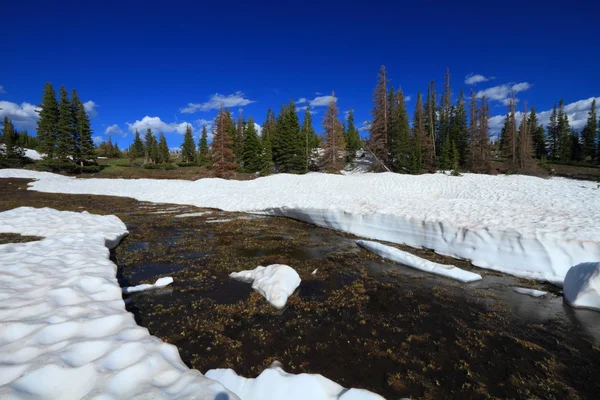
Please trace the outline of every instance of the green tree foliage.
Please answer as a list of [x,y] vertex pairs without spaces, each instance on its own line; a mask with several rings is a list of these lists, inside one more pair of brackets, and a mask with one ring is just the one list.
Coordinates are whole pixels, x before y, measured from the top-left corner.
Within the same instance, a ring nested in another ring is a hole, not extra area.
[[0,137],[0,159],[0,166],[20,166],[24,161],[24,150],[17,145],[17,134],[11,120],[6,115],[3,120],[2,129],[2,134]]
[[557,152],[558,158],[562,161],[567,161],[571,158],[572,152],[573,142],[572,144],[571,130],[568,118],[564,110],[564,101],[561,99],[559,102],[559,106],[557,120],[557,129],[558,147]]
[[133,158],[140,158],[144,157],[145,153],[145,147],[138,130],[136,128],[133,144],[132,143]]
[[62,161],[68,160],[69,156],[73,156],[73,150],[76,144],[73,136],[75,122],[74,122],[71,110],[71,106],[66,88],[61,85],[60,93],[59,114],[57,126],[56,148],[55,151],[57,158]]
[[375,156],[381,168],[389,168],[390,164],[389,159],[389,134],[390,118],[389,114],[390,108],[389,103],[387,86],[388,82],[385,66],[382,65],[378,77],[378,81],[374,91],[373,98],[372,120],[370,130],[370,138],[369,149]]
[[156,142],[156,139],[151,129],[149,128],[148,128],[145,134],[144,141],[144,146],[146,161],[146,163],[151,163],[153,158],[152,155],[153,146]]
[[39,113],[40,118],[37,122],[37,135],[40,141],[40,145],[39,150],[49,158],[53,158],[56,143],[58,127],[59,109],[55,91],[50,83],[46,83],[43,93],[42,102]]
[[247,129],[247,124],[243,117],[241,113],[238,116],[237,122],[235,128],[235,132],[233,138],[233,144],[234,158],[235,162],[240,163],[243,161],[243,155],[245,147],[244,143],[245,137],[245,133]]
[[559,158],[559,154],[558,149],[559,149],[558,130],[558,116],[557,107],[555,103],[550,116],[549,123],[547,127],[547,136],[548,146],[552,160]]
[[213,127],[212,156],[212,164],[220,170],[228,169],[233,160],[233,137],[231,128],[232,124],[231,117],[228,111],[222,107],[215,119]]
[[158,159],[157,163],[163,164],[165,163],[169,163],[170,161],[170,154],[168,145],[166,139],[165,134],[161,133],[159,138],[158,151]]
[[424,109],[423,108],[422,95],[418,91],[414,115],[413,117],[412,140],[411,167],[411,171],[414,175],[420,173],[423,167],[423,160],[422,145],[425,138]]
[[183,143],[181,149],[182,158],[184,162],[188,162],[190,163],[195,162],[196,158],[196,148],[194,140],[192,134],[192,127],[188,124],[185,131]]
[[[272,151],[271,136],[266,136],[266,139],[263,135],[262,148],[261,171],[261,175],[268,175],[272,173],[274,167],[273,156]],[[264,130],[263,133],[264,136]]]
[[347,150],[351,158],[354,158],[357,150],[359,150],[362,146],[359,132],[355,125],[354,116],[354,111],[352,108],[348,111],[347,122],[348,125],[347,130],[347,137],[346,142]]
[[390,94],[389,138],[390,159],[390,166],[394,172],[406,173],[411,171],[411,157],[410,132],[408,116],[406,111],[404,97],[402,90],[398,90],[395,94],[391,89]]
[[242,158],[244,171],[249,172],[257,172],[261,170],[262,166],[262,146],[257,134],[253,118],[248,118],[247,127],[244,137],[244,146]]
[[469,152],[470,148],[469,143],[469,134],[466,108],[465,103],[465,98],[463,90],[461,88],[459,95],[452,124],[452,130],[451,128],[452,135],[457,147],[459,158],[459,162],[460,166],[466,168],[468,164],[470,156]]
[[73,141],[75,145],[73,153],[75,160],[78,160],[82,166],[85,161],[94,157],[94,145],[92,137],[92,131],[89,117],[86,112],[83,104],[79,98],[75,89],[73,89],[72,92],[71,108],[72,114],[72,119],[74,122]]
[[321,161],[322,163],[322,167],[326,170],[339,170],[343,168],[344,164],[346,145],[344,141],[343,127],[337,116],[339,112],[335,100],[334,92],[332,95],[332,99],[329,104],[323,119],[323,127],[325,131],[324,153]]
[[303,159],[305,163],[305,170],[308,170],[311,155],[313,151],[319,144],[318,138],[312,124],[312,119],[310,109],[308,105],[307,105],[305,110],[304,117],[300,133],[302,140],[304,151],[303,155]]
[[534,157],[538,159],[541,159],[547,156],[546,139],[544,129],[542,125],[540,124],[537,116],[535,107],[532,107],[528,118],[528,122],[529,134],[532,140],[533,150]]
[[209,150],[207,138],[207,128],[205,124],[203,124],[198,148],[199,154],[199,156],[203,162],[205,162],[209,155]]
[[432,80],[428,87],[427,99],[425,105],[424,115],[425,125],[425,135],[422,146],[423,158],[423,164],[426,169],[430,171],[434,171],[436,167],[436,145],[435,147],[436,137],[437,117],[436,94],[434,82]]
[[595,142],[596,138],[596,132],[598,131],[598,127],[596,111],[596,103],[595,98],[592,102],[590,109],[588,113],[588,118],[585,126],[582,131],[582,157],[584,160],[593,161],[596,157],[596,146]]
[[273,157],[275,164],[280,172],[292,172],[297,173],[306,171],[306,163],[304,159],[305,150],[300,132],[300,126],[296,112],[295,102],[291,101],[287,106],[283,105],[275,123],[275,134],[272,139]]

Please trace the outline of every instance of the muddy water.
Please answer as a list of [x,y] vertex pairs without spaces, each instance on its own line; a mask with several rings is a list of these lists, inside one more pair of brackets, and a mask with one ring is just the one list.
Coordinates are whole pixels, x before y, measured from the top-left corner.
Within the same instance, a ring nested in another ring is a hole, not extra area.
[[[355,246],[351,236],[281,218],[249,218],[245,215],[214,211],[197,217],[175,218],[179,214],[207,211],[192,207],[149,204],[121,198],[43,194],[24,190],[24,180],[0,180],[0,211],[22,205],[118,215],[127,224],[130,234],[113,253],[122,286],[149,282],[166,275],[174,276],[174,285],[157,291],[132,294],[128,307],[139,323],[164,340],[177,345],[185,363],[202,371],[215,367],[232,368],[242,375],[255,376],[273,361],[280,360],[288,371],[320,373],[345,386],[363,387],[389,398],[597,398],[600,388],[597,377],[600,370],[600,313],[574,310],[564,305],[557,288],[475,268],[467,263],[442,257],[425,250],[409,250],[436,262],[451,263],[484,275],[483,281],[465,285],[387,262]],[[246,284],[228,279],[229,272],[272,263],[289,263],[301,274],[302,284],[283,312],[276,310]],[[534,298],[513,292],[512,285],[552,291],[546,298]]]

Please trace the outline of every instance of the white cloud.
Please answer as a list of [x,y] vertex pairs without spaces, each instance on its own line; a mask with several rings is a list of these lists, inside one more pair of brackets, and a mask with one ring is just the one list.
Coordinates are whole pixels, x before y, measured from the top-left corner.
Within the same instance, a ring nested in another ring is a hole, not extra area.
[[323,93],[319,92],[315,92],[316,97],[317,96],[319,96]]
[[411,100],[412,98],[410,95],[409,96],[405,96],[405,102],[407,102]]
[[307,99],[303,97],[301,98],[296,101],[296,104],[302,104],[307,102]]
[[93,136],[92,139],[94,143],[94,144],[98,145],[104,141],[104,139],[100,136]]
[[17,129],[25,129],[31,131],[35,130],[37,126],[36,122],[39,118],[38,112],[40,108],[32,104],[25,102],[18,104],[7,101],[0,101],[0,119],[2,119],[6,116],[11,120]]
[[358,130],[361,131],[369,131],[371,127],[371,121],[365,120],[359,128],[358,126]]
[[475,85],[479,83],[488,81],[496,78],[492,77],[486,77],[480,74],[475,74],[471,73],[465,77],[464,83],[468,85]]
[[318,96],[309,102],[310,107],[324,106],[328,106],[331,101],[336,102],[337,102],[338,98],[330,95],[326,96]]
[[493,87],[483,90],[477,92],[477,97],[480,98],[484,96],[488,99],[508,104],[510,100],[509,97],[512,92],[517,93],[525,91],[529,89],[534,85],[526,82],[514,84],[505,84]]
[[[574,129],[578,130],[582,129],[585,125],[587,121],[589,111],[593,100],[596,99],[596,105],[597,113],[600,113],[600,97],[592,97],[587,99],[581,100],[567,104],[563,107],[569,119],[570,125]],[[491,117],[489,120],[490,124],[490,129],[492,133],[496,133],[500,131],[504,123],[505,114]],[[549,123],[550,116],[552,112],[552,109],[537,112],[539,123],[545,126]],[[522,117],[522,113],[517,111],[516,116],[518,122]]]
[[[299,106],[301,107],[296,107],[296,112],[298,113],[302,112],[306,110],[307,106]],[[311,109],[309,112],[312,115],[317,114],[317,111]]]
[[198,136],[198,140],[200,137],[203,124],[204,125],[206,125],[207,131],[207,138],[208,142],[212,142],[213,132],[213,121],[211,120],[203,119],[199,119],[194,121],[197,127]]
[[255,122],[254,125],[256,131],[259,136],[262,136],[262,128],[259,124]]
[[[166,123],[162,121],[159,117],[154,117],[146,116],[141,120],[137,120],[133,123],[127,123],[129,131],[133,133],[137,129],[142,135],[148,128],[152,130],[155,134],[160,133],[168,133],[175,132],[180,134],[184,134],[186,129],[187,125],[192,125],[187,122],[175,123]],[[193,125],[192,128],[193,131]]]
[[180,110],[181,113],[194,113],[200,111],[206,111],[220,108],[222,106],[226,108],[237,107],[242,107],[255,102],[245,98],[243,92],[238,91],[236,92],[225,96],[218,93],[212,95],[207,102],[201,103],[188,103],[188,105]]
[[5,94],[7,93],[5,89],[4,90],[4,86],[0,85],[0,94]]
[[114,135],[118,136],[125,137],[127,136],[127,132],[122,131],[122,129],[116,124],[114,124],[106,128],[105,133],[107,135]]
[[95,102],[90,100],[84,103],[83,103],[85,111],[87,112],[90,117],[96,117],[98,113],[97,112],[96,108],[99,107]]

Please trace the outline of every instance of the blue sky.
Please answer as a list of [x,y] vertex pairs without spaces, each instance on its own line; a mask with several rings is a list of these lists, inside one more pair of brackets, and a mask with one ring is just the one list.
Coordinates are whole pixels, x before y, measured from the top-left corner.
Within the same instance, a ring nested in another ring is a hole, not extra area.
[[598,37],[600,2],[480,2],[377,2],[345,3],[308,1],[286,5],[279,2],[178,2],[162,3],[112,2],[47,3],[21,2],[2,6],[3,55],[0,67],[0,116],[9,115],[19,129],[35,130],[35,107],[41,100],[41,91],[46,81],[76,89],[91,113],[95,137],[106,139],[109,133],[123,148],[132,141],[132,129],[149,127],[166,133],[170,147],[180,145],[185,122],[192,125],[196,134],[203,121],[211,121],[221,101],[237,114],[241,110],[261,125],[269,107],[278,111],[282,103],[302,99],[313,103],[315,129],[321,131],[325,97],[334,91],[341,113],[354,107],[358,126],[370,119],[372,93],[380,65],[386,65],[393,86],[401,86],[409,100],[407,106],[411,115],[418,91],[425,92],[432,78],[441,92],[446,67],[450,68],[454,98],[461,88],[491,95],[492,128],[496,130],[506,109],[503,101],[512,87],[519,98],[543,112],[563,97],[568,113],[577,128],[583,123],[592,97],[600,96]]

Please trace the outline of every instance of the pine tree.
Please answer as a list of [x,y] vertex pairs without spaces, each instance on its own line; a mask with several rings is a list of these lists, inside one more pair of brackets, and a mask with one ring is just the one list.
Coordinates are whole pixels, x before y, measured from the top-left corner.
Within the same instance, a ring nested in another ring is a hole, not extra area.
[[423,166],[422,144],[425,137],[424,112],[421,93],[418,91],[414,115],[413,118],[412,141],[412,151],[411,158],[412,162],[411,167],[411,171],[414,175],[420,173]]
[[[323,127],[325,131],[325,136],[324,151],[322,161],[322,167],[326,170],[341,170],[344,166],[345,151],[346,147],[344,141],[344,137],[341,123],[338,118],[338,109],[335,101],[331,100],[329,104],[323,119]],[[332,99],[334,99],[334,94],[332,91]]]
[[[477,142],[478,162],[477,168],[478,172],[487,173],[491,173],[491,153],[489,137],[489,107],[486,96],[482,96],[481,102],[478,114],[478,119],[477,123],[478,127],[478,138]],[[514,129],[516,130],[516,125]]]
[[161,133],[159,138],[159,142],[158,149],[160,162],[158,163],[168,163],[170,162],[170,158],[169,147],[168,147],[165,135]]
[[411,164],[410,130],[408,116],[406,110],[403,92],[400,88],[397,93],[395,93],[393,101],[391,101],[389,133],[390,162],[393,172],[401,172],[405,173],[410,172]]
[[559,102],[559,106],[557,120],[557,126],[558,148],[557,150],[559,159],[562,161],[567,161],[571,158],[572,152],[572,147],[571,130],[568,118],[564,110],[564,101],[561,99]]
[[570,159],[574,161],[581,161],[582,159],[582,143],[580,139],[580,136],[578,131],[574,129],[571,129],[570,136],[569,134],[571,141],[571,154]]
[[[469,111],[470,122],[469,127],[469,140],[470,144],[468,166],[474,172],[479,172],[482,163],[480,149],[478,144],[480,140],[477,113],[478,113],[476,93],[471,89],[471,97]],[[506,131],[504,127],[502,131]],[[502,141],[502,133],[501,135],[501,143]],[[505,124],[508,120],[508,115]]]
[[152,154],[153,146],[156,142],[155,136],[150,128],[148,128],[145,135],[144,142],[145,153],[146,159],[146,163],[156,162],[152,159]]
[[207,128],[205,124],[203,124],[201,134],[201,136],[198,147],[199,155],[202,159],[206,159],[209,155],[209,149],[207,139]]
[[312,125],[312,119],[309,107],[307,104],[305,111],[304,118],[302,125],[300,134],[302,138],[304,145],[305,150],[303,156],[305,163],[305,170],[308,171],[310,161],[310,157],[314,148],[318,146],[318,141],[317,136]]
[[446,70],[444,92],[442,96],[442,103],[439,110],[439,121],[436,147],[439,151],[438,155],[442,156],[446,160],[442,160],[439,164],[441,169],[446,169],[451,168],[450,162],[451,154],[454,145],[453,140],[450,136],[451,118],[451,100],[450,77],[449,68]]
[[267,116],[262,128],[262,140],[263,142],[267,140],[272,144],[273,137],[276,131],[275,120],[274,112],[269,108],[267,112]]
[[509,117],[507,121],[506,132],[506,141],[505,154],[512,169],[518,168],[518,136],[516,120],[516,100],[513,92],[509,100]]
[[356,151],[360,149],[362,145],[359,132],[355,125],[354,118],[354,110],[351,108],[348,112],[347,121],[348,125],[347,132],[347,140],[346,147],[347,145],[347,150],[351,158],[354,158],[356,154]]
[[590,109],[588,113],[588,118],[585,126],[582,131],[582,156],[583,160],[589,161],[593,161],[596,157],[596,146],[595,142],[596,138],[596,133],[598,129],[597,123],[596,106],[596,101],[597,100],[593,99]]
[[548,142],[551,158],[555,159],[559,158],[559,154],[558,149],[559,149],[558,138],[558,118],[557,107],[555,103],[550,116],[549,123],[547,128],[548,138]]
[[257,134],[253,117],[248,119],[247,127],[244,138],[244,147],[242,157],[244,171],[249,172],[256,172],[261,170],[262,154],[262,147]]
[[510,112],[507,112],[507,113],[504,120],[503,125],[499,134],[499,149],[502,155],[502,156],[506,157],[510,152],[509,150],[507,134],[510,118]]
[[305,150],[304,142],[300,132],[300,126],[296,112],[295,102],[291,101],[288,106],[283,105],[281,111],[276,120],[276,132],[272,140],[273,156],[274,161],[280,172],[300,172],[305,171],[306,163],[304,159]]
[[65,161],[70,157],[72,158],[75,145],[73,133],[74,129],[74,123],[71,111],[71,106],[66,88],[61,85],[60,92],[59,115],[57,126],[56,154],[59,159]]
[[378,82],[374,90],[373,99],[374,106],[372,112],[373,118],[370,129],[370,149],[377,159],[381,166],[387,169],[389,166],[389,147],[388,142],[389,134],[388,130],[389,124],[389,115],[388,92],[387,87],[388,81],[385,66],[381,66],[380,72],[378,76]]
[[271,139],[271,135],[267,135],[266,137],[263,137],[262,146],[261,172],[261,175],[268,175],[272,173],[274,166],[272,148]]
[[533,151],[534,156],[539,159],[546,157],[547,153],[545,135],[543,126],[539,124],[537,115],[535,107],[532,107],[531,111],[529,115],[528,120],[529,135],[532,139]]
[[185,131],[183,143],[181,149],[182,158],[183,162],[191,163],[195,162],[196,154],[196,148],[194,140],[192,134],[192,127],[188,124]]
[[246,123],[241,113],[238,116],[235,133],[234,139],[233,144],[234,142],[234,158],[237,163],[241,163],[243,159],[243,153],[245,148],[244,145],[244,139],[246,127]]
[[37,135],[40,141],[40,145],[39,150],[48,158],[53,158],[55,151],[58,127],[59,109],[55,91],[50,83],[46,83],[43,93],[41,108],[39,112],[40,118],[37,122]]
[[429,171],[435,171],[436,167],[436,148],[435,144],[437,124],[436,94],[433,80],[429,85],[428,88],[427,100],[425,106],[425,113],[424,117],[425,123],[425,136],[422,143],[423,161],[424,167]]
[[84,106],[79,98],[75,89],[72,89],[72,119],[75,121],[73,141],[75,142],[75,148],[74,155],[76,160],[79,160],[80,164],[83,166],[85,160],[93,159],[94,155],[94,146],[90,121]]
[[231,118],[228,112],[222,106],[215,120],[213,127],[212,156],[212,160],[213,166],[217,167],[220,170],[226,169],[233,159],[233,138],[231,134]]
[[7,166],[18,166],[22,163],[24,155],[23,149],[17,145],[17,135],[14,126],[9,118],[6,115],[3,120],[2,130],[2,134],[0,137],[0,144],[4,145],[0,147],[0,167],[3,163]]
[[152,137],[150,153],[150,162],[156,164],[160,164],[161,162],[161,155],[158,144],[156,139],[153,135]]
[[141,158],[144,157],[145,153],[145,147],[138,130],[136,128],[135,133],[135,135],[134,140],[132,146],[133,155],[133,159],[137,158]]
[[453,135],[457,146],[460,166],[467,168],[470,156],[469,151],[469,135],[467,117],[467,113],[465,105],[465,98],[463,90],[461,88],[455,111],[452,127]]
[[519,167],[521,171],[526,172],[530,172],[535,164],[533,158],[534,151],[532,143],[531,130],[529,127],[529,121],[527,115],[527,109],[525,104],[519,129]]

